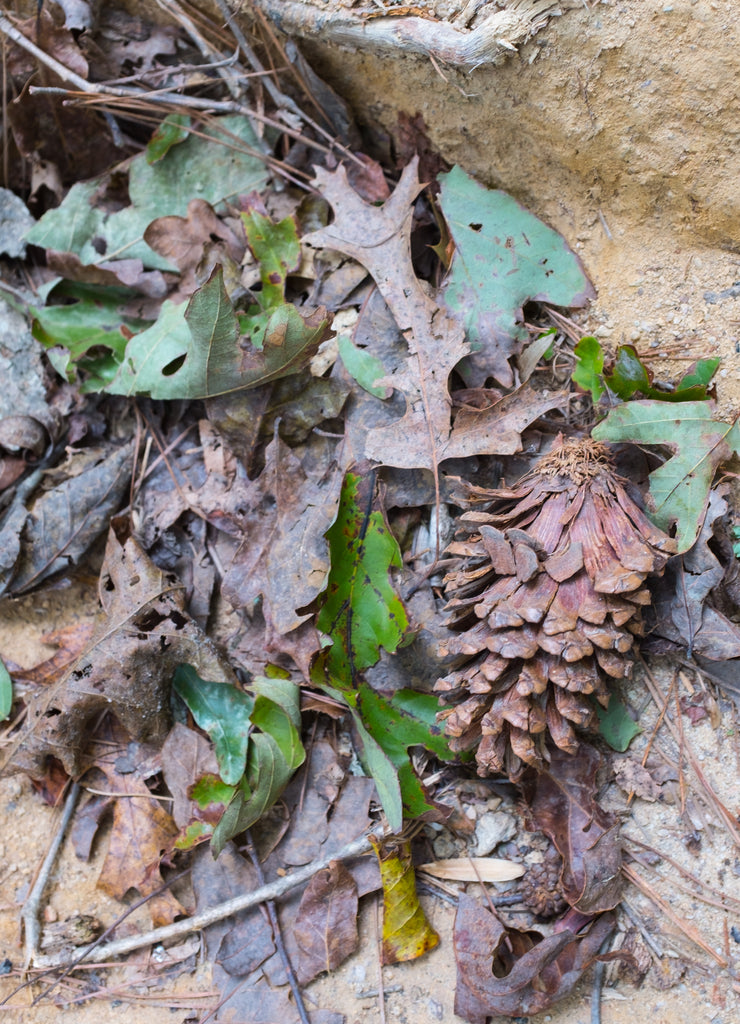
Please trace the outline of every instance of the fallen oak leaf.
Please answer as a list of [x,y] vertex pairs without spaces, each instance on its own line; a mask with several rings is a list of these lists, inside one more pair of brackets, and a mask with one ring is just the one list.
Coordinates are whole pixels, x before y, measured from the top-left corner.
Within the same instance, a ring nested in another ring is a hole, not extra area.
[[614,409],[592,432],[592,437],[599,440],[664,445],[672,449],[673,454],[664,464],[650,474],[649,509],[653,521],[667,532],[675,522],[678,553],[685,552],[693,545],[705,516],[712,479],[718,466],[735,452],[740,452],[740,421],[731,424],[713,419],[714,403],[710,401],[686,402],[676,406],[656,401],[630,401]]
[[237,480],[231,489],[230,506],[235,511],[225,516],[217,506],[209,518],[216,527],[232,532],[236,523],[243,539],[226,572],[221,592],[235,608],[249,608],[261,596],[266,604],[265,616],[278,634],[291,634],[310,618],[310,613],[301,610],[312,604],[325,585],[330,566],[328,543],[325,536],[336,515],[342,483],[342,472],[329,450],[318,470],[306,470],[295,453],[277,435],[267,446],[264,470],[255,481]]
[[107,759],[97,764],[105,775],[112,792],[116,794],[110,842],[97,884],[100,889],[121,902],[129,890],[136,889],[142,897],[151,896],[147,903],[154,927],[170,924],[176,917],[184,914],[185,910],[169,889],[152,896],[164,885],[160,869],[162,857],[171,847],[178,830],[171,816],[151,793],[143,779],[135,772],[119,774]]
[[690,654],[695,653],[710,660],[726,662],[740,657],[740,627],[708,602],[710,595],[721,583],[724,573],[721,563],[710,546],[714,536],[714,523],[727,513],[727,485],[721,484],[710,492],[703,524],[694,544],[682,557],[669,562],[665,577],[658,582],[655,595],[653,633],[682,646],[687,645]]
[[70,472],[58,485],[42,493],[31,502],[28,509],[16,514],[6,521],[0,533],[0,549],[18,550],[16,558],[6,575],[0,576],[0,593],[7,591],[15,595],[23,593],[51,575],[69,569],[76,564],[105,529],[112,515],[117,512],[129,484],[133,455],[133,443],[119,447],[93,450],[73,455],[64,469]]
[[506,386],[512,386],[513,376],[509,358],[521,351],[529,336],[523,322],[522,307],[527,301],[534,300],[562,307],[581,307],[596,295],[578,259],[560,235],[504,192],[486,188],[467,175],[460,167],[453,167],[449,172],[441,175],[439,203],[455,245],[450,271],[443,291],[446,308],[464,323],[473,351],[460,369],[469,385],[482,385],[490,375]]
[[393,375],[374,382],[376,387],[397,387],[406,397],[407,407],[404,417],[387,426],[368,431],[365,453],[367,457],[383,464],[401,468],[427,468],[436,473],[451,433],[451,401],[447,383],[450,372],[471,349],[464,339],[463,328],[426,293],[413,271],[410,255],[410,235],[414,201],[423,187],[417,176],[418,159],[414,158],[404,170],[396,189],[381,208],[365,202],[350,186],[343,166],[332,172],[317,170],[316,182],[335,212],[335,221],[329,226],[303,237],[307,244],[336,250],[357,260],[370,272],[408,343],[410,359]]
[[93,637],[94,625],[92,619],[82,619],[71,624],[41,636],[41,643],[57,647],[53,655],[31,668],[25,669],[14,667],[13,675],[16,680],[40,686],[46,686],[55,683],[78,658]]
[[535,931],[525,932],[506,927],[492,911],[463,893],[459,898],[454,928],[454,942],[457,971],[454,1012],[472,1024],[486,1024],[493,1014],[519,1017],[544,1011],[570,992],[594,958],[615,925],[613,914],[603,914],[592,923],[588,931],[578,935],[566,928],[545,938]]

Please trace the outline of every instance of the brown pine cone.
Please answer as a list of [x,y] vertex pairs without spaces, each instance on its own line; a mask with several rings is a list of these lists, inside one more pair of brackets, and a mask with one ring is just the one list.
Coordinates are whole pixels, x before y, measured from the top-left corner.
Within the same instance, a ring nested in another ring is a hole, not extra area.
[[568,905],[561,890],[560,879],[561,864],[558,859],[550,858],[529,868],[519,883],[518,890],[523,902],[538,916],[544,918],[551,918],[560,913]]
[[661,574],[676,543],[650,522],[625,491],[606,446],[590,439],[564,440],[560,436],[553,449],[514,488],[489,491],[471,486],[468,498],[471,509],[460,517],[457,538],[447,551],[460,562],[445,578],[451,627],[459,634],[444,643],[442,653],[467,657],[466,663],[435,684],[445,703],[456,705],[439,713],[455,751],[477,749],[478,774],[501,772],[516,780],[527,765],[542,767],[547,758],[547,739],[571,754],[578,748],[574,727],[593,729],[597,719],[589,697],[592,693],[604,707],[609,699],[608,679],[629,676],[634,638],[642,634],[641,607],[651,602],[645,583],[648,574]]

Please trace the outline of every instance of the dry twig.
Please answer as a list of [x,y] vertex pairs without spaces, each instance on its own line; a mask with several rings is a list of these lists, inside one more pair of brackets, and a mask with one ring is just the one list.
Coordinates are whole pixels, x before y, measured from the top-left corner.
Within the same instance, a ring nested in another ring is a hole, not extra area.
[[[370,833],[361,836],[347,844],[342,848],[282,878],[197,914],[190,918],[137,935],[127,937],[81,951],[80,960],[99,963],[147,946],[172,940],[194,932],[264,902],[276,899],[307,881],[335,860],[346,860],[369,852],[372,848],[371,837],[383,838],[384,828],[379,824]],[[39,957],[35,966],[49,968],[67,966],[63,960]]]

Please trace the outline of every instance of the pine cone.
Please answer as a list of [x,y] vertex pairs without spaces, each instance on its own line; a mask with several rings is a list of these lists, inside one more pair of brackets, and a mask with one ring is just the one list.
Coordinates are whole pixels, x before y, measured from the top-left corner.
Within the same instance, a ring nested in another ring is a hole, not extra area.
[[676,543],[650,523],[626,492],[606,446],[590,439],[564,441],[560,436],[553,449],[514,488],[490,491],[471,486],[468,501],[472,509],[460,516],[457,537],[447,552],[461,559],[445,580],[451,618],[447,625],[460,633],[443,644],[443,653],[470,659],[435,685],[445,703],[457,705],[440,713],[453,748],[461,752],[476,747],[479,775],[502,772],[517,780],[527,765],[543,768],[549,740],[568,753],[578,749],[574,727],[593,729],[596,717],[590,694],[606,707],[609,700],[608,679],[629,676],[634,638],[642,634],[641,607],[651,602],[645,583],[648,574],[660,574]]
[[518,890],[523,902],[538,916],[544,918],[552,918],[561,912],[567,905],[560,883],[561,864],[558,859],[548,859],[529,868],[519,883]]

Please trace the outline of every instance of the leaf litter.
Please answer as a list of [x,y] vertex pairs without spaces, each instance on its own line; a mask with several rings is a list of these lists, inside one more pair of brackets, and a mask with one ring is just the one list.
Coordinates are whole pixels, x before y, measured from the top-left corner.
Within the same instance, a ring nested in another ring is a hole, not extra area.
[[[395,833],[410,819],[465,826],[449,790],[465,759],[453,754],[431,689],[396,686],[386,667],[419,647],[412,595],[423,589],[439,622],[444,551],[443,505],[456,509],[457,476],[492,484],[521,474],[557,431],[588,430],[588,409],[574,418],[572,383],[556,377],[550,360],[565,339],[551,328],[548,307],[580,308],[594,295],[583,269],[562,238],[511,199],[452,168],[427,192],[412,158],[392,189],[369,157],[314,164],[315,206],[289,197],[274,221],[261,141],[247,119],[176,116],[138,154],[116,168],[108,156],[80,183],[67,168],[67,196],[27,231],[26,239],[45,250],[47,278],[28,307],[52,368],[38,416],[47,433],[35,454],[16,457],[7,413],[0,424],[10,468],[3,480],[2,587],[13,596],[98,568],[100,609],[92,637],[60,633],[60,654],[31,674],[6,659],[26,720],[12,727],[2,755],[5,770],[48,780],[60,768],[76,779],[100,771],[112,796],[90,806],[83,852],[111,804],[114,825],[99,885],[120,900],[129,888],[149,897],[155,926],[184,913],[162,880],[190,849],[196,904],[218,901],[258,879],[234,843],[245,832],[271,878],[344,845],[383,811]],[[607,762],[585,739],[574,755],[550,746],[544,765],[520,779],[527,812],[518,822],[544,844],[556,874],[561,916],[520,930],[461,891],[456,896],[457,1012],[469,1021],[546,1010],[573,987],[615,926],[611,911],[621,900],[619,825],[599,801],[596,774]],[[729,510],[712,478],[736,447],[736,425],[715,421],[710,401],[711,359],[683,376],[668,405],[638,353],[623,346],[608,373],[600,347],[581,342],[573,358],[573,383],[591,394],[597,415],[607,390],[621,400],[591,436],[652,447],[662,464],[649,475],[646,506],[657,525],[675,532],[684,561],[672,564],[658,591],[656,636],[708,656],[738,657],[726,573],[715,553]],[[431,842],[434,830],[413,845],[379,844],[380,873],[367,862],[333,863],[279,907],[279,927],[260,911],[208,929],[206,940],[228,1013],[265,1021],[294,1013],[281,940],[302,984],[340,964],[357,946],[357,899],[382,888],[386,911],[382,944],[385,963],[413,957],[436,944],[416,897],[411,851]],[[422,280],[413,242],[436,216],[444,259]],[[44,37],[46,47],[86,75],[76,38],[66,33]],[[144,77],[173,37],[155,32],[141,44]],[[649,775],[629,771],[621,759],[616,778],[653,800]],[[153,754],[142,770],[125,767],[129,741]],[[431,656],[431,675],[445,676],[456,657],[442,650]],[[95,753],[108,728],[117,738],[119,758]],[[361,303],[348,333],[332,314]],[[160,777],[173,801],[171,817],[157,798]],[[631,739],[628,713],[613,732]],[[510,541],[525,570],[522,537]],[[430,550],[413,548],[424,530]]]

